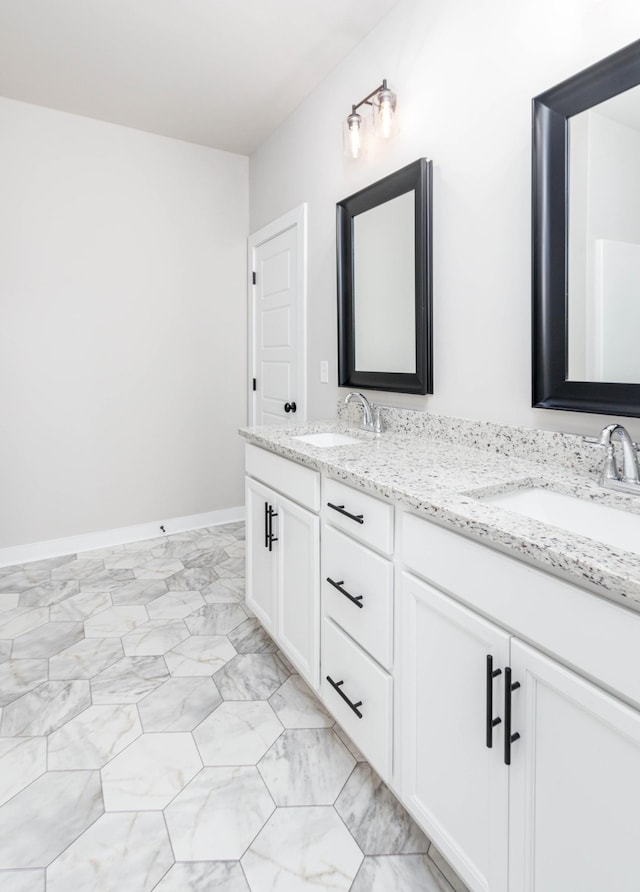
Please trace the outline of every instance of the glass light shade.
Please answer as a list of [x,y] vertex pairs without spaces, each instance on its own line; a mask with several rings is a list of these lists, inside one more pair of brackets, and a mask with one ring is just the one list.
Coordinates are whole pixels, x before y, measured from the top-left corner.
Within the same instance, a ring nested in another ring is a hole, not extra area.
[[395,93],[384,87],[375,94],[372,100],[373,112],[374,131],[377,137],[385,139],[389,138],[393,133],[397,98]]
[[357,159],[362,153],[364,146],[364,121],[361,115],[354,111],[347,118],[344,123],[343,136],[343,144],[345,156],[352,159]]

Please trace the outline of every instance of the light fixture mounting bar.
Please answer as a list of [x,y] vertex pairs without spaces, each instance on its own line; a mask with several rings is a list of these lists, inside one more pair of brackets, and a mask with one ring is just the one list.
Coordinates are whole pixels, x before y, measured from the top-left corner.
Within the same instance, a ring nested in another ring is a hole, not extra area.
[[352,106],[352,114],[355,114],[359,107],[365,104],[372,105],[371,99],[378,93],[382,90],[387,90],[387,80],[383,78],[382,84],[378,86],[372,91],[362,100],[358,103]]

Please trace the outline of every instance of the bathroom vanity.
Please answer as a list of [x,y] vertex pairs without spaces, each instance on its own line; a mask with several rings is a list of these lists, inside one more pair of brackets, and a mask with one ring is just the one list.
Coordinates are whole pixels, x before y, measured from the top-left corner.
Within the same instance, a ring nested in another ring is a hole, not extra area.
[[[542,442],[539,463],[505,450],[487,452],[457,430],[441,437],[394,429],[378,437],[339,425],[309,425],[303,429],[247,428],[247,603],[341,725],[472,890],[496,892],[638,891],[635,815],[640,794],[640,557],[518,514],[490,501],[491,493],[535,485],[634,511],[633,499],[605,494],[583,468],[567,468],[566,456],[575,449],[551,434],[560,464],[549,463],[549,441]],[[327,448],[307,441],[313,432],[353,441]],[[521,454],[536,453],[527,442]]]

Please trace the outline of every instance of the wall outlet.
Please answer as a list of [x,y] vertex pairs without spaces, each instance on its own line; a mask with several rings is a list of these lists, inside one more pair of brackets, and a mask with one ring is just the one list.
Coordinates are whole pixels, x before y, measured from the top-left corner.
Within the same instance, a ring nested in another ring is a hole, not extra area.
[[320,383],[328,383],[329,380],[328,361],[320,361]]

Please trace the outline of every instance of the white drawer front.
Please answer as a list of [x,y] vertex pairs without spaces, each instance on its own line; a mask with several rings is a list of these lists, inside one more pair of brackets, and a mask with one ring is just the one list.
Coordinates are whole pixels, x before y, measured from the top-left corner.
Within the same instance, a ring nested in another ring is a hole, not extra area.
[[332,479],[325,478],[323,484],[323,510],[326,520],[355,538],[386,554],[393,553],[393,506],[377,498]]
[[[322,533],[322,602],[324,615],[330,617],[388,670],[392,664],[393,614],[393,566],[389,561],[324,523]],[[355,603],[348,596],[356,599]]]
[[260,480],[300,504],[315,512],[320,510],[320,473],[261,448],[248,444],[245,451],[245,463],[246,473],[252,477]]
[[[321,694],[327,706],[342,727],[384,780],[389,780],[391,773],[392,737],[392,678],[328,618],[323,619],[322,642]],[[359,704],[360,718],[328,680],[329,676],[339,687],[340,692],[354,704]]]

